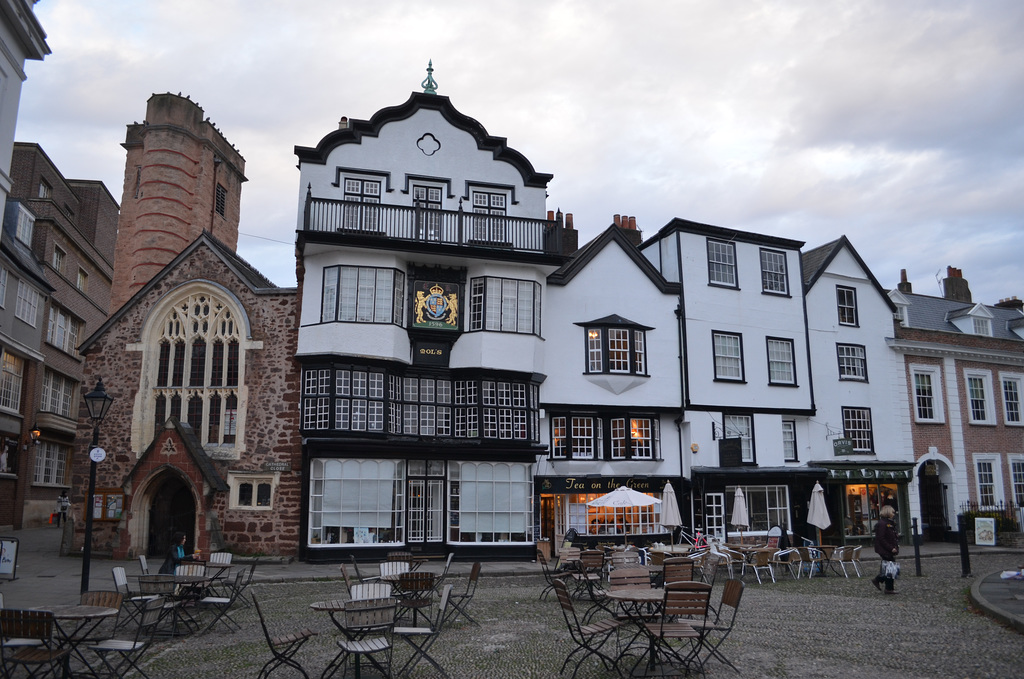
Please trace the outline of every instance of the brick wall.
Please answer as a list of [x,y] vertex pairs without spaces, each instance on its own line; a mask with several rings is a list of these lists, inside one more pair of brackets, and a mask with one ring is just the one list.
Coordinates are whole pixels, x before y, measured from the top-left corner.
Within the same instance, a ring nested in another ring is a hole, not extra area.
[[[297,555],[301,497],[301,443],[298,412],[299,374],[295,360],[298,313],[295,290],[257,293],[242,283],[214,251],[202,244],[176,267],[163,273],[144,297],[119,311],[112,326],[87,349],[86,383],[92,385],[100,376],[115,401],[101,429],[101,444],[109,455],[98,471],[97,487],[126,487],[126,515],[118,525],[94,529],[94,549],[128,557],[133,541],[130,531],[139,512],[147,511],[144,501],[148,481],[163,468],[180,472],[202,497],[199,544],[206,551],[218,528],[226,548],[237,553],[287,555]],[[141,330],[154,306],[175,288],[196,279],[213,280],[234,293],[247,312],[253,340],[263,342],[263,348],[246,352],[245,382],[249,396],[245,407],[244,456],[239,459],[220,459],[212,462],[219,475],[226,480],[229,472],[260,472],[266,463],[287,463],[292,471],[281,473],[270,511],[228,509],[228,494],[204,488],[203,479],[193,461],[175,447],[170,455],[162,451],[170,432],[159,430],[146,458],[139,462],[140,451],[131,449],[132,425],[153,413],[136,411],[142,366],[142,353],[125,349],[140,340]],[[91,430],[83,411],[75,449],[86,449],[91,438]],[[74,489],[86,488],[89,466],[87,458],[76,463]],[[81,520],[75,548],[82,543]],[[83,500],[80,494],[72,500],[80,507]]]

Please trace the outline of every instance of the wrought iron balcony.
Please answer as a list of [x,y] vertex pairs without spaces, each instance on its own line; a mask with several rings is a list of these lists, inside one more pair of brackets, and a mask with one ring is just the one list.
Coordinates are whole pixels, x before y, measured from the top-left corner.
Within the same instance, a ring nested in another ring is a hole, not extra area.
[[556,221],[464,212],[461,206],[455,211],[317,198],[307,194],[304,212],[303,230],[307,232],[333,233],[391,240],[496,249],[557,255],[561,253],[562,225]]

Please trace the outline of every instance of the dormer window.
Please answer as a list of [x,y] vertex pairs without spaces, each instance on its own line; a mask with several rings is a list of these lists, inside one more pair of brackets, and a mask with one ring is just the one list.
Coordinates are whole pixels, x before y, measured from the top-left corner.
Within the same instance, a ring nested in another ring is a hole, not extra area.
[[991,321],[986,318],[974,318],[973,321],[974,334],[987,336],[991,336]]
[[611,316],[585,324],[586,342],[586,359],[587,373],[647,375],[646,332],[651,329],[617,316]]

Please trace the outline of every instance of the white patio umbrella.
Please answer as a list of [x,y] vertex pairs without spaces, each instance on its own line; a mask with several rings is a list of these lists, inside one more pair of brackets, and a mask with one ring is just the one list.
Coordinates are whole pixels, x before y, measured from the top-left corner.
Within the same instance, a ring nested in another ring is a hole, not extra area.
[[674,543],[674,528],[678,527],[682,525],[682,521],[674,489],[671,483],[667,482],[663,492],[661,514],[661,525],[670,529],[672,545]]
[[817,528],[818,544],[821,544],[821,530],[828,528],[831,523],[824,496],[823,488],[817,481],[810,497],[807,522]]
[[587,503],[588,507],[620,509],[648,506],[661,503],[663,501],[650,495],[636,491],[626,486],[620,486],[614,490],[599,497]]
[[741,543],[743,538],[742,534],[742,530],[749,527],[749,520],[747,506],[744,494],[741,487],[737,487],[735,491],[734,502],[730,523],[739,531]]

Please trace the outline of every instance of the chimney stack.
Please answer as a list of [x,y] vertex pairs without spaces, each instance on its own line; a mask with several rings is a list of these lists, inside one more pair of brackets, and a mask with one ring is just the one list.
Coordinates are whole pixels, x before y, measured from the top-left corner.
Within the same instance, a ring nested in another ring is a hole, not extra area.
[[968,281],[962,277],[962,270],[951,266],[947,266],[947,276],[943,281],[943,295],[945,299],[966,303],[972,303],[972,296],[969,287]]
[[1016,295],[1008,298],[1001,299],[993,306],[1001,308],[1015,309],[1019,311],[1024,311],[1024,300],[1019,299]]
[[338,125],[339,129],[348,129],[349,125],[348,117],[342,116],[339,121]]
[[900,281],[896,289],[902,293],[912,294],[912,284],[908,281],[906,269],[901,269],[900,276]]

